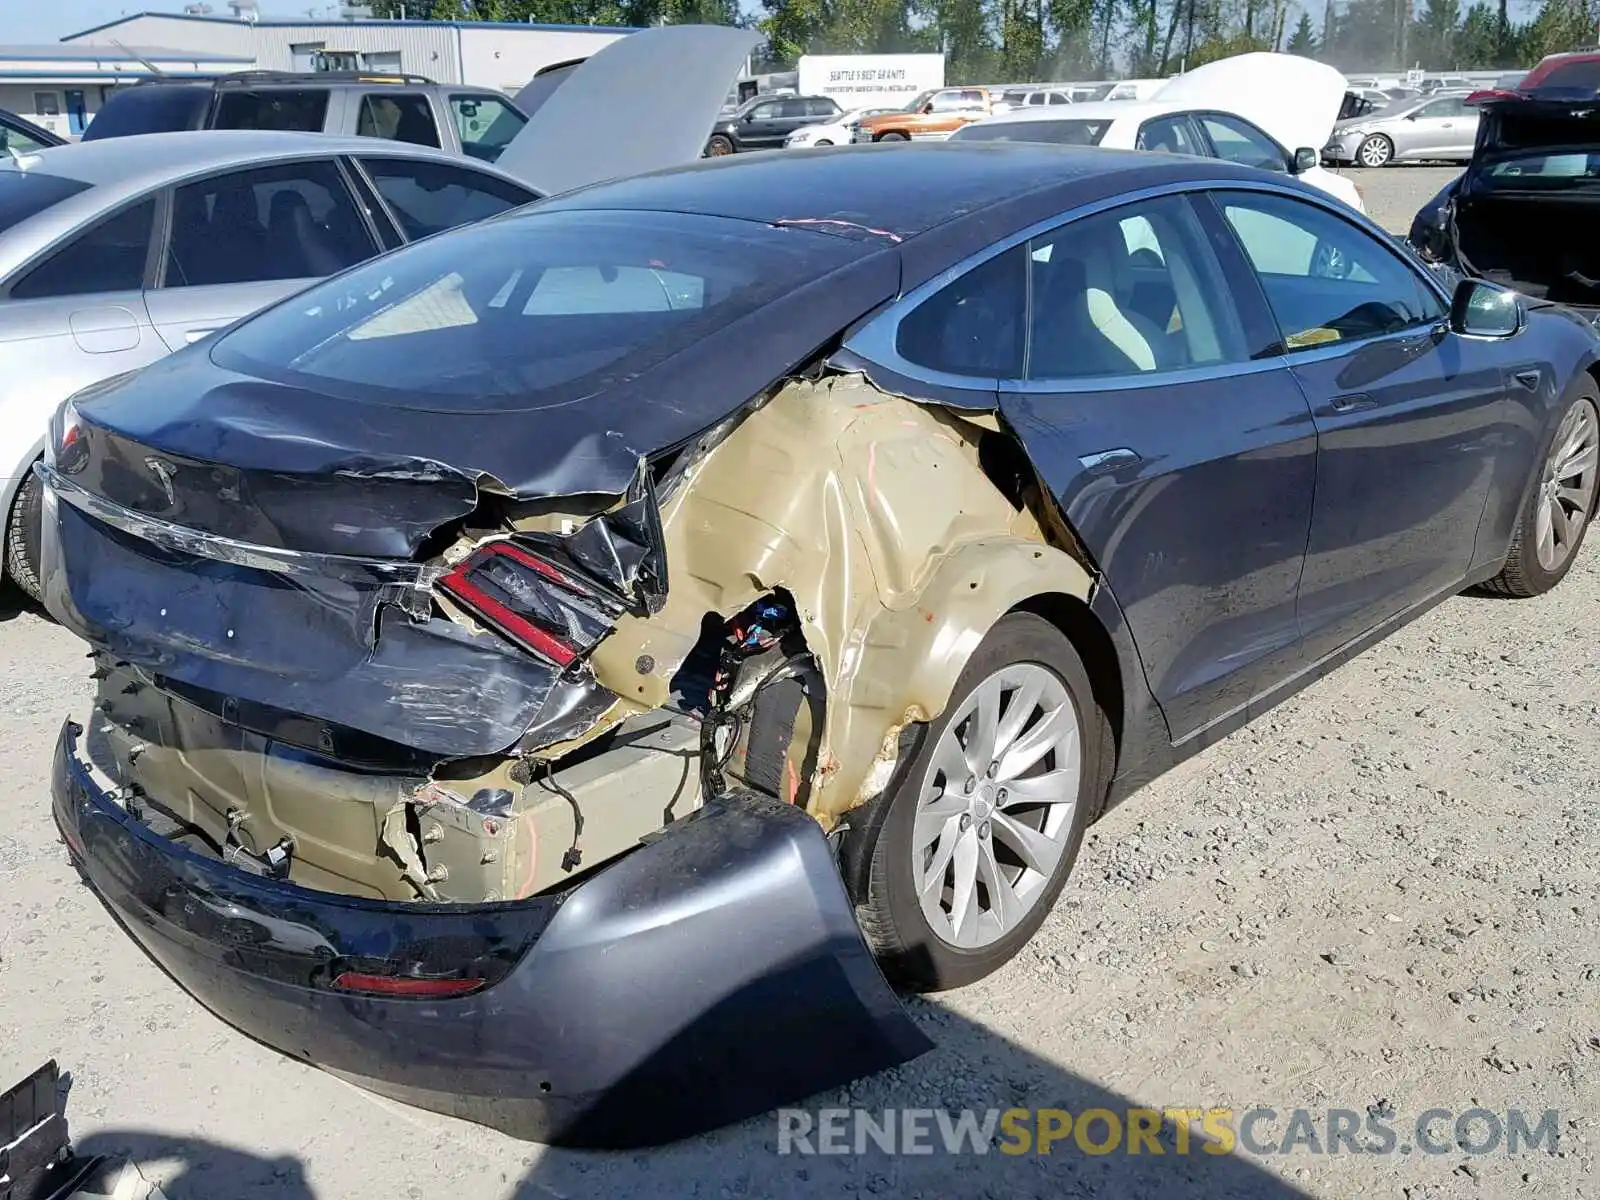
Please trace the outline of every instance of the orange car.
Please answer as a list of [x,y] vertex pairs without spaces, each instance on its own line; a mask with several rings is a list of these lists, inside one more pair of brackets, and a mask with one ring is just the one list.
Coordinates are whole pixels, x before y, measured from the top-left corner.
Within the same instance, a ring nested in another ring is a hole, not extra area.
[[855,142],[901,141],[915,139],[944,139],[965,124],[991,114],[991,97],[987,89],[979,87],[958,87],[925,91],[903,110],[861,119],[853,136]]

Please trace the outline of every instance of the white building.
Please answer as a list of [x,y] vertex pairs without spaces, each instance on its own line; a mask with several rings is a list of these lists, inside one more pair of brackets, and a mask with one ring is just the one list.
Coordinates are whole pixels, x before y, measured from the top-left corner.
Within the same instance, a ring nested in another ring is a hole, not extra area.
[[425,76],[435,81],[489,87],[515,94],[541,67],[587,57],[632,29],[621,27],[390,20],[288,21],[144,12],[66,36],[62,41],[70,47],[161,46],[204,56],[226,56],[245,65],[229,68],[306,71],[328,69],[402,72]]
[[252,57],[227,53],[178,50],[124,40],[123,49],[108,45],[74,45],[0,46],[0,107],[22,116],[66,138],[80,135],[108,92],[117,86],[160,74],[176,78],[191,78],[249,69],[256,65]]

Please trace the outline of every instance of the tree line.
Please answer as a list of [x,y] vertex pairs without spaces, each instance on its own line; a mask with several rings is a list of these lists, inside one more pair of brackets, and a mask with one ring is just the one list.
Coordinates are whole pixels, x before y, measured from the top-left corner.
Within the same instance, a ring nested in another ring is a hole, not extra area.
[[1309,0],[1320,14],[1285,0],[759,0],[755,11],[741,12],[738,0],[376,0],[375,16],[419,19],[502,21],[639,26],[682,23],[755,24],[767,37],[770,68],[789,67],[803,53],[944,52],[949,82],[1001,82],[1161,76],[1250,50],[1281,50],[1314,57],[1349,71],[1399,70],[1416,64],[1430,70],[1509,69],[1530,65],[1545,54],[1596,43],[1600,0],[1542,0],[1530,20],[1513,21],[1506,0]]

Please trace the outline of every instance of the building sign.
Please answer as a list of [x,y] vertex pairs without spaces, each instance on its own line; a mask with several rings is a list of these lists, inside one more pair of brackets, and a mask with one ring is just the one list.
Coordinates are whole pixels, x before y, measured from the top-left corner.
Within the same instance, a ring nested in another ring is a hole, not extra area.
[[890,54],[876,55],[802,56],[798,63],[798,92],[802,95],[831,97],[845,110],[869,107],[903,107],[923,91],[944,87],[945,65],[943,54]]

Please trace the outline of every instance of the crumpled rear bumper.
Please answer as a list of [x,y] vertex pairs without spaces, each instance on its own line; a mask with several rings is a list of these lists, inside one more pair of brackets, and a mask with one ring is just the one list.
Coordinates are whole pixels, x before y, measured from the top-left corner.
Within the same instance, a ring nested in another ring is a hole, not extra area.
[[[57,745],[52,784],[55,816],[73,856],[95,890],[142,946],[193,995],[224,1020],[263,1042],[393,1098],[539,1141],[613,1147],[657,1144],[741,1119],[913,1058],[932,1045],[897,1002],[862,940],[825,838],[809,816],[779,802],[744,793],[722,797],[564,893],[515,902],[467,906],[381,902],[320,892],[262,878],[175,845],[137,820],[100,787],[76,749],[79,728],[68,722]],[[365,996],[331,990],[329,981],[342,962],[383,954],[399,940],[459,939],[481,955],[515,959],[500,981],[472,995],[440,1000]]]

